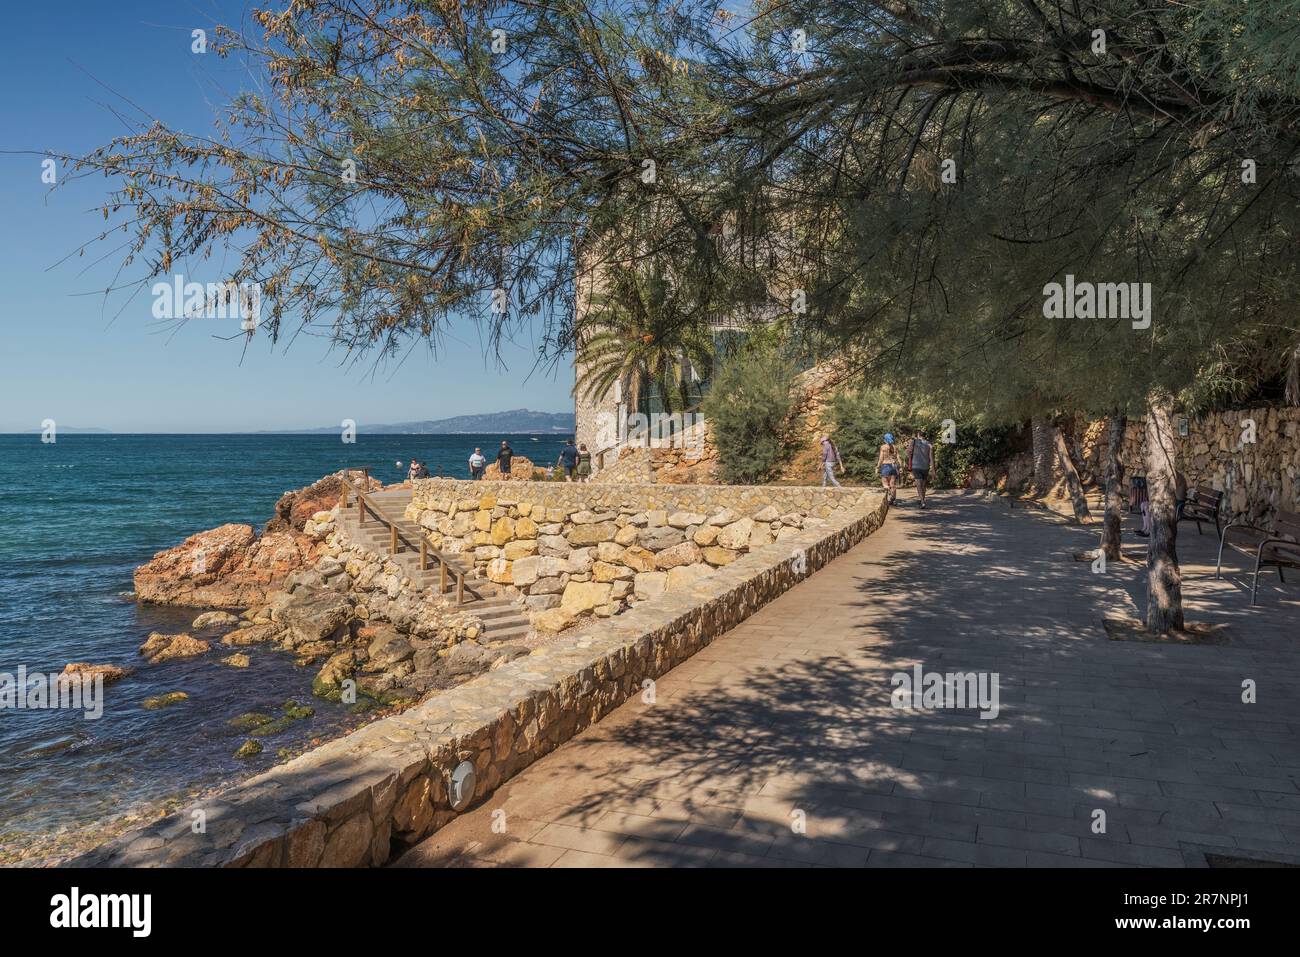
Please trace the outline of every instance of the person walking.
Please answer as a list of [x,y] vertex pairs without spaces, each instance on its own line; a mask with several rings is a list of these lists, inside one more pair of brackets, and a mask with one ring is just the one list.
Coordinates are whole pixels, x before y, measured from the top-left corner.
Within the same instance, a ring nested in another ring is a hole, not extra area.
[[509,476],[511,471],[511,464],[513,456],[513,451],[506,440],[502,440],[500,449],[496,458],[496,463],[503,478]]
[[574,439],[570,438],[566,442],[557,459],[556,466],[562,468],[566,482],[573,482],[579,459],[579,451],[574,443]]
[[934,452],[932,446],[925,437],[923,430],[918,429],[909,443],[907,454],[910,470],[915,480],[920,509],[926,509],[926,493],[931,472],[934,466]]
[[888,502],[892,505],[895,499],[900,463],[892,433],[885,433],[884,442],[879,448],[878,467],[887,496]]
[[577,481],[582,482],[586,482],[589,478],[591,474],[591,455],[584,443],[579,446],[578,454],[577,475]]
[[468,459],[471,480],[480,480],[483,476],[486,466],[486,459],[482,454],[480,448],[476,447],[473,453]]
[[822,487],[826,487],[829,483],[835,487],[842,487],[835,477],[834,471],[837,466],[843,475],[844,467],[837,448],[829,435],[824,434],[821,439],[822,465]]

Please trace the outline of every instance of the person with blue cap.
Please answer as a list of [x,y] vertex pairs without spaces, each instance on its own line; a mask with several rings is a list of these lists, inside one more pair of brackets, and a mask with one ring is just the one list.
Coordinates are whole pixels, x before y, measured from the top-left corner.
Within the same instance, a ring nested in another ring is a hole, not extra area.
[[878,466],[889,504],[893,504],[895,498],[900,466],[900,462],[892,433],[885,433],[884,442],[880,447],[878,461]]

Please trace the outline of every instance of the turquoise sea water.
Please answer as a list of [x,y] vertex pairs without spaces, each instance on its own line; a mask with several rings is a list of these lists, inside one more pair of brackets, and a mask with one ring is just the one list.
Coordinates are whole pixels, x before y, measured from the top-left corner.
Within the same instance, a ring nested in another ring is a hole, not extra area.
[[[103,718],[87,721],[81,712],[0,709],[0,861],[56,844],[73,844],[90,829],[271,766],[280,749],[301,750],[362,720],[342,707],[309,696],[314,669],[297,668],[286,654],[259,646],[248,649],[252,666],[240,670],[219,664],[216,650],[199,659],[144,666],[135,650],[151,631],[181,631],[197,612],[138,605],[130,597],[133,568],[193,533],[230,521],[261,525],[271,517],[276,498],[343,467],[369,466],[385,482],[400,481],[411,456],[429,464],[431,472],[464,477],[467,457],[479,445],[490,458],[502,438],[538,464],[555,462],[564,437],[511,435],[361,436],[347,445],[336,435],[60,435],[54,444],[42,444],[39,435],[0,435],[0,480],[5,508],[0,525],[0,673],[57,672],[70,660],[135,666],[137,673],[106,687]],[[264,741],[264,754],[246,761],[232,756],[246,736],[225,723],[248,710],[275,710],[290,696],[315,708],[317,714]],[[143,709],[144,697],[183,690],[190,699],[162,710]]]

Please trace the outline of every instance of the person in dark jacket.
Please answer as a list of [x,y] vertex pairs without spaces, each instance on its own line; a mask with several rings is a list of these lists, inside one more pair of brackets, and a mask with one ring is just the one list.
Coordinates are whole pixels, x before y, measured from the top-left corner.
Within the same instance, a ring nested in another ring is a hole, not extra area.
[[506,440],[503,440],[499,451],[496,460],[500,472],[502,476],[508,476],[511,471],[511,464],[513,456],[513,451]]

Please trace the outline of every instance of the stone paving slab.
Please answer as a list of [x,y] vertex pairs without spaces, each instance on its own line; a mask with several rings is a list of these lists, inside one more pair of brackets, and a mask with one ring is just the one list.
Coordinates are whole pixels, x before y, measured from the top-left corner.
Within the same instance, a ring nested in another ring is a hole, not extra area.
[[[1213,579],[1214,539],[1183,525],[1178,538],[1189,621],[1229,624],[1234,638],[1224,646],[1116,642],[1107,639],[1100,621],[1111,615],[1139,616],[1145,600],[1141,566],[1114,565],[1102,576],[1070,555],[1094,545],[1098,529],[1069,526],[1050,514],[975,495],[934,496],[924,512],[901,500],[881,530],[658,680],[655,704],[631,700],[506,783],[485,805],[457,819],[398,859],[397,866],[535,866],[1200,867],[1207,852],[1298,863],[1300,855],[1300,585],[1263,579],[1259,606],[1250,607],[1248,574],[1236,558],[1224,580]],[[1001,713],[982,721],[974,710],[906,710],[890,707],[891,676],[920,664],[928,671],[998,673]],[[1256,682],[1258,703],[1242,703],[1242,681]],[[1097,809],[1106,813],[1106,833],[1092,831]]]

